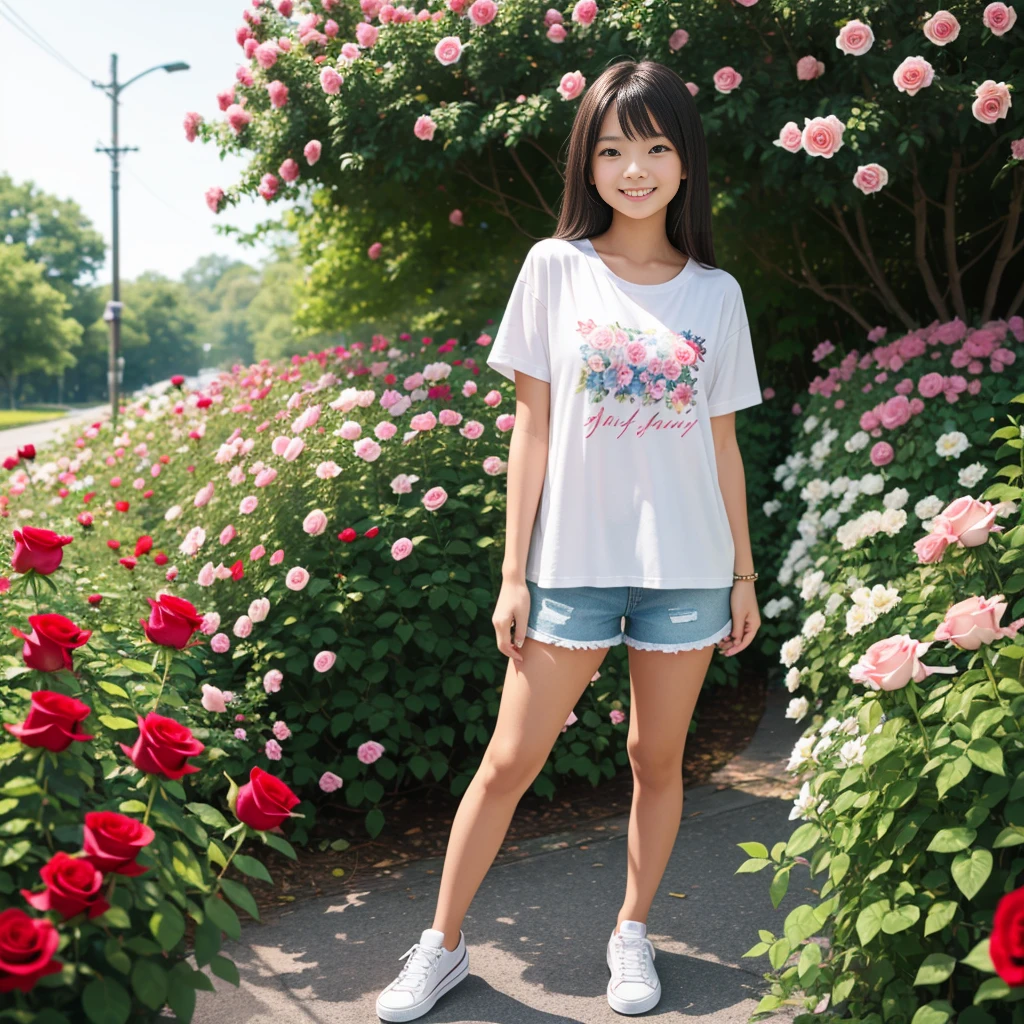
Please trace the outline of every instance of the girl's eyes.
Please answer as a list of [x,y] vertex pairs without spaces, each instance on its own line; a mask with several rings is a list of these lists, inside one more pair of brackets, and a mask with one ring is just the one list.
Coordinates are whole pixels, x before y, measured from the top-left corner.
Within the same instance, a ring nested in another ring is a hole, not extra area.
[[[619,152],[613,147],[607,147],[598,153],[600,157],[607,153],[611,152],[616,153]],[[656,144],[652,147],[652,151],[659,148],[669,151],[669,147],[663,144]]]

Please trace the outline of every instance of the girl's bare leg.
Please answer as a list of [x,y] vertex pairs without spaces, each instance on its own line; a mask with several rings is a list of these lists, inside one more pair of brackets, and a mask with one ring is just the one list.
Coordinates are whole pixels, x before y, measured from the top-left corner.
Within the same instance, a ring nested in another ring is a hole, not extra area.
[[526,637],[522,648],[523,662],[519,671],[510,657],[495,728],[478,769],[463,796],[454,819],[446,853],[433,927],[445,933],[444,946],[451,951],[457,946],[463,919],[472,899],[501,846],[517,804],[541,770],[570,712],[607,654],[607,649],[573,649],[560,647]]

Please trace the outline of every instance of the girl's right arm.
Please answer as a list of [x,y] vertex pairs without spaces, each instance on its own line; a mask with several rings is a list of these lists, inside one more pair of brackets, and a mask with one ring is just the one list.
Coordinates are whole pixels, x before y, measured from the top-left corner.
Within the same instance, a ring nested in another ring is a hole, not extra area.
[[515,370],[516,404],[515,420],[510,445],[507,472],[507,505],[505,550],[502,568],[502,585],[492,619],[499,649],[518,663],[522,662],[521,646],[525,638],[530,605],[530,597],[525,578],[525,568],[531,536],[546,473],[549,439],[550,386],[548,382]]

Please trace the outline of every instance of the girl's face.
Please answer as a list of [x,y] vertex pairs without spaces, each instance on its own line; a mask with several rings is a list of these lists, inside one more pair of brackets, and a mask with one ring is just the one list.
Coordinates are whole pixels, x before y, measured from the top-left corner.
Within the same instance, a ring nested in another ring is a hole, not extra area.
[[662,135],[631,141],[622,133],[617,116],[616,105],[612,104],[605,115],[591,160],[590,182],[596,185],[599,194],[615,212],[636,219],[644,219],[664,209],[674,197],[686,175],[680,155],[668,138]]

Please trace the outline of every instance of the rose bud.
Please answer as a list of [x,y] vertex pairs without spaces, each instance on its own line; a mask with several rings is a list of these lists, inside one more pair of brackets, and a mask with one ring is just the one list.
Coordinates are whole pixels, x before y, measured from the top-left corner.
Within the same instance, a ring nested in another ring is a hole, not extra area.
[[129,511],[130,503],[127,501],[122,500],[115,503],[116,510],[123,513]]
[[36,456],[36,450],[33,444],[26,444],[26,445],[18,449],[17,454],[20,459],[33,460]]
[[54,924],[48,918],[32,918],[17,906],[0,911],[0,994],[18,989],[26,993],[30,992],[40,978],[60,972],[64,965],[52,959],[60,943],[60,936]]
[[26,889],[19,890],[24,899],[37,910],[42,912],[57,911],[66,921],[87,910],[89,920],[106,912],[110,905],[101,894],[104,878],[103,873],[91,863],[81,858],[72,857],[63,851],[57,851],[39,873],[47,888],[43,892],[33,893]]
[[159,462],[163,464],[168,464],[170,461],[170,457],[165,454],[159,456]]
[[142,495],[144,499],[148,499],[152,497],[155,493],[152,489],[148,489]]
[[158,551],[153,557],[153,560],[156,565],[161,566],[165,565],[169,561],[167,554],[162,551]]
[[162,646],[184,649],[188,645],[193,633],[200,627],[203,618],[189,601],[176,596],[163,594],[156,601],[147,597],[151,607],[150,621],[140,620],[147,638],[152,642]]
[[129,570],[134,570],[137,564],[137,560],[133,557],[123,557],[119,559],[120,564]]
[[4,459],[3,464],[3,469],[10,471],[16,468],[19,463],[19,459],[14,456],[9,456]]
[[67,498],[70,493],[69,489],[66,487],[62,487],[58,489],[58,496],[62,498]]
[[155,837],[154,830],[140,821],[119,813],[110,811],[96,811],[86,813],[84,821],[83,857],[104,873],[112,873],[135,877],[150,870],[138,864],[135,859],[142,848],[152,843]]
[[83,496],[83,503],[88,504],[95,497],[96,493],[95,491],[88,491]]
[[41,748],[57,753],[63,751],[74,741],[89,741],[95,737],[81,732],[81,724],[92,711],[87,705],[69,696],[49,690],[37,690],[31,694],[31,707],[24,722],[19,724],[4,723],[4,728],[27,746]]
[[348,527],[341,531],[338,535],[338,539],[349,544],[357,538],[357,532],[354,528]]
[[207,408],[213,404],[212,398],[205,396],[201,396],[197,401],[197,408]]
[[244,567],[242,560],[238,560],[231,565],[231,578],[236,581],[241,579],[245,576]]
[[141,535],[136,542],[134,553],[135,557],[139,557],[150,552],[153,546],[153,540],[151,536],[147,535]]
[[379,532],[379,526],[373,526],[364,533],[364,537],[368,538],[372,538],[376,536]]
[[88,603],[92,605],[99,605],[103,599],[103,594],[95,593],[88,596],[87,599]]
[[92,631],[81,629],[66,617],[56,613],[29,616],[28,622],[33,632],[27,636],[16,627],[11,627],[12,633],[25,641],[22,652],[24,662],[27,667],[44,672],[54,672],[64,669],[73,670],[71,651],[87,643]]
[[172,780],[178,780],[186,774],[199,772],[198,766],[187,764],[187,758],[200,754],[205,748],[204,744],[194,738],[189,728],[173,719],[151,712],[143,719],[138,717],[139,736],[133,746],[118,744],[138,770],[151,774],[156,774]]
[[15,546],[11,564],[16,572],[25,573],[33,570],[42,575],[48,575],[55,571],[61,563],[63,555],[63,547],[73,541],[73,537],[60,535],[49,529],[27,526],[20,530],[16,528],[13,532]]
[[91,513],[83,512],[77,516],[77,522],[84,527],[91,527],[93,523],[93,517]]
[[120,542],[115,539],[108,539],[106,543],[109,548],[113,550],[118,550],[120,547]]
[[259,832],[277,827],[290,816],[291,809],[300,803],[300,798],[281,780],[255,765],[250,771],[250,781],[239,788],[234,809],[237,818],[245,824]]
[[185,381],[185,377],[181,375],[173,375],[170,379],[172,385],[176,387],[181,387]]

